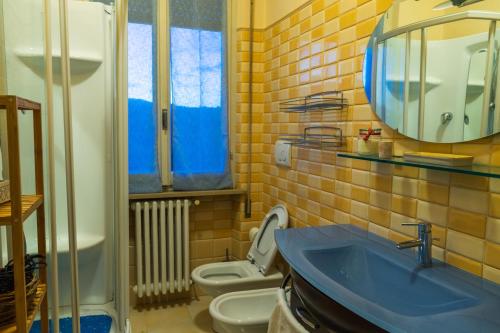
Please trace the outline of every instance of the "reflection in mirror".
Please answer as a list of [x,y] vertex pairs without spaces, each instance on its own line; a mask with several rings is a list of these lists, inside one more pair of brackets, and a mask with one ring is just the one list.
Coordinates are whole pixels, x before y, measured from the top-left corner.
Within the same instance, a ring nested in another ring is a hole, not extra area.
[[[409,60],[407,68],[405,73],[408,73],[405,82],[407,87],[408,95],[405,103],[405,111],[407,115],[405,118],[406,123],[405,132],[402,133],[408,133],[408,136],[414,137],[418,137],[419,133],[419,125],[420,119],[419,115],[420,99],[420,74],[421,40],[422,38],[420,30],[410,32],[410,41],[408,56]],[[426,90],[428,91],[436,86],[436,82],[429,78],[426,81]]]
[[404,121],[403,117],[404,113],[404,91],[405,53],[406,35],[401,35],[385,41],[379,45],[377,63],[377,80],[376,107],[380,112],[380,118],[392,128],[404,128]]
[[422,129],[423,140],[435,142],[457,142],[473,140],[481,137],[481,118],[484,96],[484,89],[488,50],[488,43],[490,20],[462,20],[455,22],[434,26],[426,29],[427,39],[427,47],[426,80],[433,81],[437,84],[434,89],[428,90],[425,95],[424,122]]
[[424,141],[449,143],[474,140],[500,132],[500,108],[496,107],[500,102],[498,67],[500,43],[500,24],[496,24],[500,17],[500,1],[492,0],[485,0],[472,5],[451,8],[446,10],[435,10],[440,1],[434,0],[423,1],[401,0],[393,5],[380,21],[370,40],[366,54],[364,68],[364,78],[365,90],[372,107],[382,121],[392,128],[409,137]]
[[479,135],[481,127],[480,126],[480,119],[484,97],[484,81],[487,57],[487,48],[482,48],[478,50],[475,50],[471,55],[469,59],[468,73],[466,89],[466,95],[464,117],[464,141],[472,140]]

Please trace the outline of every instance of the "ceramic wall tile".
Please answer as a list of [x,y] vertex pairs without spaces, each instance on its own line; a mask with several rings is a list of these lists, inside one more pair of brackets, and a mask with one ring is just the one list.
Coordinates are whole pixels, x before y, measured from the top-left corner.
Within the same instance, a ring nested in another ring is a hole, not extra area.
[[[473,273],[495,281],[499,281],[496,246],[500,243],[500,181],[431,170],[360,161],[337,157],[334,152],[323,153],[318,149],[292,148],[292,167],[286,171],[274,165],[273,144],[281,134],[301,133],[307,125],[327,125],[341,128],[345,137],[343,150],[354,152],[359,128],[378,127],[383,129],[382,138],[393,141],[396,155],[406,151],[425,151],[472,154],[478,162],[497,161],[498,136],[487,142],[467,144],[430,144],[404,138],[383,124],[371,110],[362,87],[362,65],[368,39],[381,14],[392,4],[392,0],[313,0],[257,34],[256,44],[254,85],[255,97],[253,130],[255,134],[252,138],[256,149],[252,155],[252,170],[256,171],[252,179],[255,216],[250,219],[243,218],[244,200],[235,200],[233,218],[212,222],[210,213],[202,213],[200,217],[204,222],[196,223],[194,241],[211,241],[212,255],[219,255],[227,243],[227,233],[211,234],[211,226],[217,224],[226,229],[230,222],[232,244],[231,251],[234,256],[244,256],[249,245],[247,231],[250,226],[259,224],[264,212],[277,203],[288,205],[292,228],[339,223],[350,223],[397,242],[416,237],[416,228],[402,227],[402,223],[415,222],[419,219],[433,223],[435,234],[442,238],[433,245],[435,257]],[[241,29],[237,34],[238,44],[237,107],[235,111],[237,119],[234,158],[236,165],[235,179],[238,187],[245,188],[247,166],[248,96],[249,30]],[[279,103],[286,98],[295,98],[328,90],[342,90],[350,105],[348,109],[341,112],[330,112],[298,115],[280,112]]]

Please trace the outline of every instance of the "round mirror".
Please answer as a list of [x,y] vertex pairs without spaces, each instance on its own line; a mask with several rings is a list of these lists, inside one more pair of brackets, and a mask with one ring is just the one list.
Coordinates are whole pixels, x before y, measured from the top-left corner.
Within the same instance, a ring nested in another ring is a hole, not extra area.
[[500,132],[500,77],[499,73],[500,49],[500,0],[399,0],[382,17],[368,43],[364,62],[363,81],[366,94],[373,110],[384,123],[405,136],[426,142],[453,143],[475,140]]

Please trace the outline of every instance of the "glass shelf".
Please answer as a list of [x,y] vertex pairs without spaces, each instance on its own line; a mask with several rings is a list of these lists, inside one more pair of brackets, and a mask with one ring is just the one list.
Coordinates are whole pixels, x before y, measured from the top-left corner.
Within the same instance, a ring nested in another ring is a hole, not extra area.
[[361,155],[353,153],[337,153],[338,157],[348,158],[396,165],[420,168],[456,173],[495,178],[500,178],[500,167],[474,164],[471,166],[464,166],[460,167],[452,166],[448,166],[433,164],[407,161],[401,157],[394,157],[390,159],[382,159],[375,155]]

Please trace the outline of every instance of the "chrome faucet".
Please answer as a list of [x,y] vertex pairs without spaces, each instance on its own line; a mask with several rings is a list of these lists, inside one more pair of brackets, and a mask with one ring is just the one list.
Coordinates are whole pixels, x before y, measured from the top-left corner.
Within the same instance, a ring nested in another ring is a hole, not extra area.
[[419,223],[402,223],[403,226],[418,226],[418,239],[414,240],[407,241],[399,243],[395,246],[399,249],[405,249],[409,248],[418,247],[418,257],[417,259],[419,264],[424,267],[428,267],[432,266],[432,224],[424,222]]

